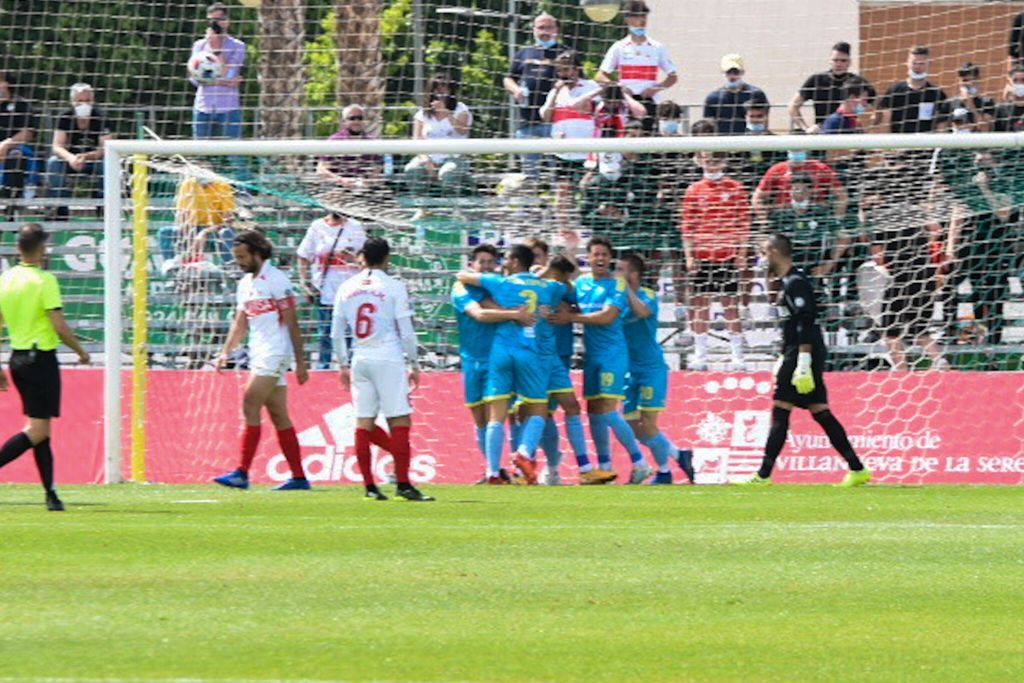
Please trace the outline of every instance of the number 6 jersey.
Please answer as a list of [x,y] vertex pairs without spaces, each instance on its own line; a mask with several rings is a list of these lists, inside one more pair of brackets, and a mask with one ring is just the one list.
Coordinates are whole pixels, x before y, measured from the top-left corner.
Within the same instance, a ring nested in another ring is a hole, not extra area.
[[404,362],[404,352],[399,332],[399,320],[413,317],[406,285],[383,271],[375,269],[365,269],[343,283],[339,289],[334,302],[332,336],[336,338],[340,335],[351,338],[354,359],[368,359]]

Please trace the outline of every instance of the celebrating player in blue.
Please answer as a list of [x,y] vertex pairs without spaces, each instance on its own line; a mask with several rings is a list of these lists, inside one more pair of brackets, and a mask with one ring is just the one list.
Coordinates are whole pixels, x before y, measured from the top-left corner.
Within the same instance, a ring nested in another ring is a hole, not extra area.
[[489,359],[487,383],[484,400],[488,405],[488,422],[486,432],[486,444],[489,484],[507,484],[500,476],[504,442],[504,423],[509,411],[509,402],[514,393],[523,405],[521,409],[526,418],[514,461],[529,481],[536,482],[536,467],[526,454],[536,452],[544,426],[544,415],[547,405],[548,369],[544,363],[538,338],[547,334],[545,315],[558,305],[559,292],[550,281],[543,280],[529,271],[533,261],[533,251],[525,245],[515,245],[507,252],[504,265],[506,276],[461,271],[456,277],[463,285],[481,287],[491,295],[498,306],[508,309],[515,309],[525,305],[529,313],[537,315],[535,324],[525,326],[511,320],[498,323]]
[[629,351],[629,378],[626,391],[625,410],[626,418],[643,444],[650,449],[659,469],[650,484],[672,484],[672,477],[669,465],[670,458],[675,459],[691,483],[695,483],[692,463],[692,451],[677,449],[658,426],[658,414],[665,409],[669,375],[662,348],[657,339],[659,304],[656,291],[640,286],[647,266],[641,256],[630,253],[619,260],[619,274],[627,283],[629,311],[624,322],[624,331]]
[[[486,443],[487,409],[484,401],[487,379],[487,369],[497,323],[510,320],[526,324],[533,322],[533,316],[524,305],[512,310],[496,309],[484,289],[456,282],[452,289],[451,300],[456,313],[459,336],[461,367],[464,381],[465,401],[474,419],[478,446],[486,461]],[[498,250],[490,244],[481,244],[472,249],[469,266],[472,271],[481,274],[492,273],[497,266]]]
[[816,300],[813,286],[805,273],[792,265],[793,246],[791,240],[784,235],[775,233],[763,243],[762,252],[772,272],[783,279],[777,307],[782,329],[782,353],[776,366],[774,400],[771,425],[760,470],[745,484],[760,485],[770,484],[773,466],[786,441],[791,411],[796,406],[809,410],[814,420],[822,427],[834,449],[846,460],[850,470],[839,485],[845,487],[859,486],[870,482],[871,473],[858,458],[842,425],[829,409],[823,373],[827,353],[822,332],[816,321]]
[[641,483],[655,472],[644,460],[632,429],[618,410],[618,405],[625,397],[625,386],[629,363],[628,350],[623,329],[623,318],[628,307],[627,285],[624,279],[614,277],[610,270],[613,263],[613,247],[608,239],[596,236],[588,241],[587,252],[592,272],[575,280],[576,299],[579,312],[560,311],[549,320],[555,324],[576,323],[584,325],[584,397],[587,403],[589,425],[598,458],[598,469],[594,470],[588,461],[580,467],[581,483],[601,484],[613,481],[617,476],[612,467],[609,427],[629,453],[633,466],[630,483]]

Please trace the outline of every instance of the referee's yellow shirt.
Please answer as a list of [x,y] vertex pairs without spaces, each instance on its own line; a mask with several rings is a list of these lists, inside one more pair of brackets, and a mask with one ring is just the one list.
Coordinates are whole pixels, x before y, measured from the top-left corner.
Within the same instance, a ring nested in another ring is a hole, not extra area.
[[18,264],[0,276],[0,312],[9,330],[12,350],[30,350],[34,346],[41,351],[55,350],[59,344],[59,338],[52,323],[47,315],[47,311],[62,308],[62,302],[58,282],[53,274],[32,265]]

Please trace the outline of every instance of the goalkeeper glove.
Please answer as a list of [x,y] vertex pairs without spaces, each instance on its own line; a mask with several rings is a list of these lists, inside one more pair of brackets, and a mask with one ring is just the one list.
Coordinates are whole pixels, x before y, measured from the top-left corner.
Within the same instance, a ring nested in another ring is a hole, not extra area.
[[797,390],[798,394],[809,394],[815,389],[815,383],[811,368],[811,354],[806,352],[801,352],[798,356],[797,366],[792,377],[792,384]]

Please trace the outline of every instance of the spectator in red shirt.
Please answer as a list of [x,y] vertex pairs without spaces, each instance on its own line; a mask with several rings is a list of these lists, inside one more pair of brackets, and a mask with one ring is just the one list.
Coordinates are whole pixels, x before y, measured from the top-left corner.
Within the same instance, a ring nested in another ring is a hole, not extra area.
[[812,201],[820,204],[831,203],[837,220],[844,222],[849,202],[849,196],[834,170],[825,163],[815,159],[809,159],[806,150],[788,152],[786,161],[775,164],[765,173],[753,195],[752,201],[755,217],[761,225],[768,221],[773,210],[789,207],[792,198],[791,193],[791,178],[796,173],[805,173],[810,175],[814,182]]
[[703,169],[704,178],[688,187],[683,199],[681,228],[686,266],[689,277],[690,322],[695,338],[695,352],[691,368],[705,371],[708,367],[709,304],[711,296],[718,296],[723,307],[730,335],[733,369],[743,369],[743,339],[737,300],[746,268],[750,230],[750,206],[747,193],[741,182],[726,176],[727,154],[723,152],[698,154],[698,162]]

